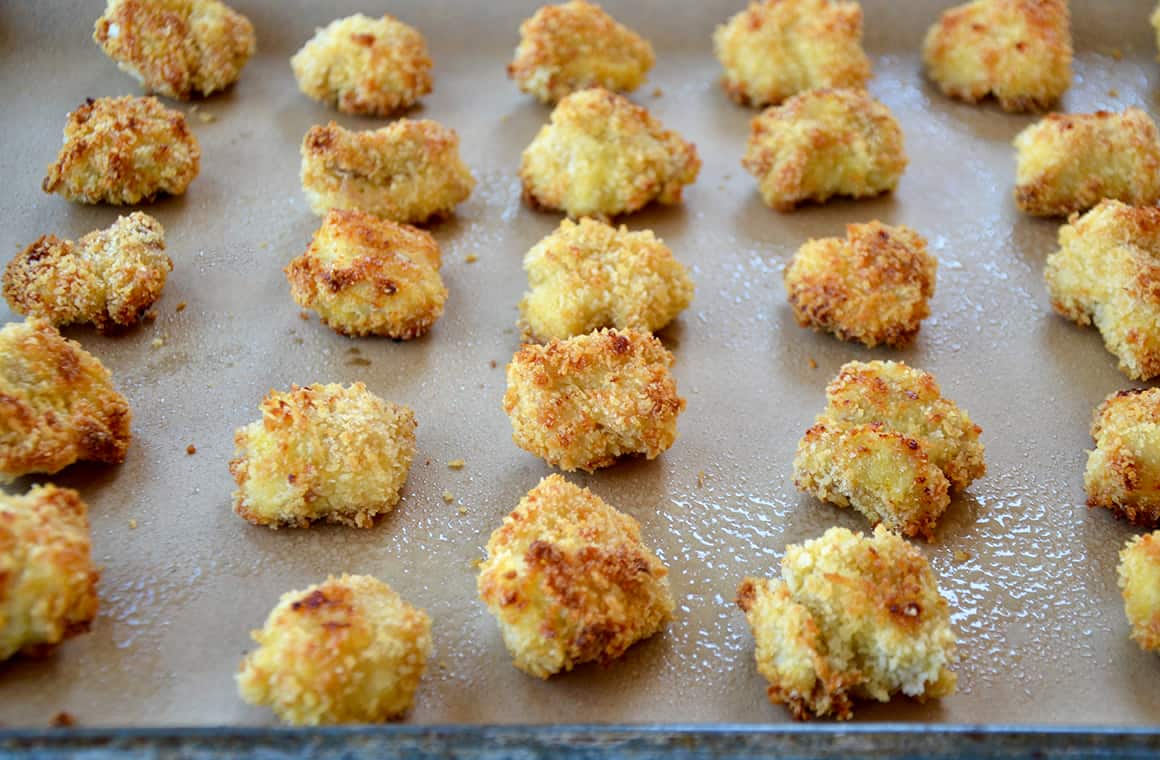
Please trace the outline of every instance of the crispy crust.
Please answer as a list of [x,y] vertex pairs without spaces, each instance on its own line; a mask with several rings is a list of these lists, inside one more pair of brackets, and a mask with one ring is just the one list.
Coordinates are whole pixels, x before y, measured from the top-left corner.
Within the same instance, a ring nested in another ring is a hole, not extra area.
[[1133,524],[1150,528],[1160,527],[1160,388],[1121,391],[1108,396],[1095,411],[1091,432],[1097,446],[1089,454],[1085,474],[1085,483],[1089,506],[1107,508]]
[[1131,626],[1130,638],[1146,651],[1160,652],[1160,530],[1153,533],[1130,538],[1120,553],[1120,563],[1118,567],[1118,581],[1122,592],[1126,617]]

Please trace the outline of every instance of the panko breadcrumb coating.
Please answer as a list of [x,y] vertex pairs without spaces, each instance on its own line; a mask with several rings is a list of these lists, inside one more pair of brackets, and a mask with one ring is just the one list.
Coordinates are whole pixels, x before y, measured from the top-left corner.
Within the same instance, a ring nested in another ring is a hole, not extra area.
[[975,0],[945,11],[925,37],[923,52],[927,73],[947,96],[974,103],[993,95],[1005,111],[1020,112],[1050,108],[1070,87],[1072,52],[1069,11],[1066,0]]
[[431,650],[431,620],[425,612],[412,606],[383,582],[367,575],[344,575],[299,591],[286,592],[268,617],[263,628],[251,634],[258,647],[244,658],[236,678],[241,698],[251,704],[268,706],[285,722],[296,725],[318,725],[383,722],[400,718],[411,706]]
[[604,88],[592,88],[564,97],[553,110],[549,121],[524,151],[519,172],[526,201],[533,206],[562,211],[574,219],[587,216],[604,219],[637,211],[653,201],[670,205],[680,203],[683,186],[694,182],[701,166],[695,146],[661,125],[647,110]]
[[669,369],[674,360],[672,354],[653,335],[632,330],[607,329],[564,340],[554,340],[545,345],[524,345],[507,366],[507,390],[502,402],[513,426],[513,441],[520,447],[544,459],[548,464],[566,471],[580,469],[589,472],[614,464],[620,456],[642,455],[651,460],[670,447],[677,439],[677,419],[686,401],[677,395],[676,382]]
[[69,115],[64,132],[64,143],[54,164],[50,166],[42,186],[45,193],[59,193],[72,202],[130,205],[152,201],[161,194],[181,195],[199,173],[200,148],[182,113],[166,108],[155,97],[128,97],[89,99]]
[[15,655],[40,656],[48,654],[65,639],[87,631],[98,610],[97,585],[100,573],[91,560],[90,532],[86,505],[75,491],[48,485],[33,487],[24,497],[0,492],[0,662]]
[[1146,651],[1160,651],[1160,530],[1149,534],[1134,537],[1128,541],[1120,553],[1120,563],[1118,567],[1118,579],[1124,601],[1125,613],[1132,628],[1130,638]]
[[611,663],[634,644],[659,632],[672,616],[674,605],[667,578],[668,570],[658,557],[641,543],[639,522],[558,475],[549,475],[525,495],[518,506],[491,535],[478,580],[479,595],[499,623],[504,640],[517,669],[544,679],[587,662]]
[[433,63],[428,54],[426,42],[418,30],[388,15],[378,18],[357,14],[349,17],[338,19],[321,29],[291,58],[291,66],[301,91],[310,98],[330,105],[345,113],[384,117],[413,105],[432,90],[431,70]]
[[1053,306],[1057,312],[1080,325],[1095,325],[1102,335],[1108,350],[1118,358],[1120,369],[1133,379],[1146,380],[1160,376],[1160,209],[1153,207],[1131,207],[1117,201],[1104,201],[1083,216],[1073,215],[1059,231],[1060,249],[1047,258],[1045,277]]
[[1090,431],[1097,446],[1088,456],[1085,478],[1089,506],[1107,508],[1132,523],[1149,528],[1160,527],[1160,388],[1121,391],[1110,395],[1096,410]]
[[564,219],[557,230],[534,246],[524,258],[524,269],[528,272],[529,290],[520,303],[521,325],[526,338],[543,341],[568,338],[608,327],[654,332],[668,324],[691,302],[694,286],[686,268],[674,258],[670,249],[649,230],[631,232],[623,226],[618,229],[596,220],[584,219],[577,223]]
[[767,205],[779,211],[791,211],[803,201],[824,202],[833,196],[868,197],[894,190],[907,164],[901,128],[888,108],[862,91],[848,90],[812,90],[790,98],[780,106],[769,108],[753,119],[747,149],[741,165],[758,179],[761,196]]
[[122,70],[136,78],[149,91],[185,101],[196,95],[205,96],[227,88],[238,80],[242,69],[257,48],[253,26],[247,18],[218,0],[109,0],[105,13],[95,24],[93,39]]
[[52,235],[43,236],[8,263],[3,278],[3,294],[12,309],[20,314],[45,318],[57,326],[75,323],[93,323],[101,331],[133,325],[160,297],[173,263],[165,253],[164,229],[156,219],[142,212],[135,212],[128,216],[122,216],[109,228],[91,232],[76,242],[59,239]]
[[980,427],[972,422],[968,414],[943,396],[933,375],[900,362],[873,361],[866,363],[855,361],[845,364],[826,390],[827,406],[799,443],[794,463],[795,485],[802,491],[841,507],[853,507],[871,521],[907,535],[934,539],[935,524],[950,502],[950,490],[962,490],[985,473]]
[[77,461],[123,462],[131,438],[130,430],[131,414],[127,400],[113,388],[109,371],[77,343],[66,339],[47,320],[30,318],[23,322],[9,323],[0,330],[0,484],[30,473],[53,474]]
[[1015,199],[1019,208],[1026,213],[1038,216],[1062,216],[1091,209],[1104,199],[1119,200],[1132,205],[1150,206],[1160,202],[1160,133],[1151,118],[1141,109],[1130,107],[1119,113],[1100,111],[1089,114],[1051,114],[1020,132],[1013,142],[1018,152]]
[[285,270],[294,300],[301,306],[319,312],[323,322],[339,333],[349,335],[383,335],[402,341],[424,335],[442,313],[447,291],[439,274],[440,250],[433,236],[417,228],[384,220],[363,212],[332,209],[327,214],[306,252],[291,261]]
[[716,55],[725,70],[721,82],[728,96],[740,104],[756,106],[775,105],[796,94],[818,88],[863,88],[872,75],[870,62],[862,48],[862,10],[859,3],[845,0],[763,0],[749,3],[747,8],[716,29],[713,39]]
[[831,716],[841,720],[851,719],[854,699],[873,699],[883,703],[899,693],[922,700],[947,696],[955,691],[957,676],[949,668],[957,661],[956,636],[950,624],[949,606],[937,588],[937,577],[920,551],[880,525],[871,537],[836,527],[801,545],[789,545],[781,562],[781,580],[746,578],[738,589],[737,604],[744,610],[755,639],[758,670],[770,683],[767,692],[771,703],[785,705],[797,720]]
[[599,6],[586,0],[572,0],[559,5],[547,5],[540,8],[520,25],[521,41],[507,70],[522,91],[532,94],[544,103],[554,103],[574,92],[597,86],[616,91],[629,92],[639,88],[656,60],[650,43],[630,29],[619,23]]
[[254,524],[272,527],[305,527],[316,520],[368,528],[376,516],[390,512],[398,502],[414,456],[416,419],[410,408],[381,400],[358,381],[347,388],[339,384],[292,386],[289,392],[271,391],[261,403],[262,418],[235,431],[235,455],[228,465],[238,487],[233,496],[235,513]]
[[459,155],[459,138],[455,131],[431,120],[401,119],[385,127],[371,131],[350,131],[334,123],[310,128],[302,144],[301,181],[312,210],[320,216],[332,208],[364,211],[391,221],[408,224],[419,224],[449,215],[457,205],[469,197],[475,185],[475,180]]
[[831,332],[843,340],[858,341],[870,347],[883,343],[894,348],[910,344],[919,329],[921,321],[930,315],[929,300],[934,294],[937,260],[927,252],[925,239],[909,227],[887,225],[874,221],[867,224],[849,224],[845,238],[812,239],[799,249],[785,273],[785,287],[797,321],[802,326]]

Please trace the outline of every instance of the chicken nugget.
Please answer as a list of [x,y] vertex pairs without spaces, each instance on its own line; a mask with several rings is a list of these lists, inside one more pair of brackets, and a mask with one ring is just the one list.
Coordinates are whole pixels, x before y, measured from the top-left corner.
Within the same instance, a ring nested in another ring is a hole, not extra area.
[[1150,528],[1160,527],[1160,388],[1121,391],[1108,396],[1095,411],[1091,431],[1097,447],[1089,453],[1085,474],[1085,484],[1089,506],[1107,508],[1131,523]]
[[788,546],[781,562],[781,580],[746,578],[738,588],[737,605],[745,612],[755,640],[758,671],[771,683],[767,691],[770,702],[785,705],[797,720],[831,716],[843,721],[852,717],[854,699],[886,702],[899,693],[922,700],[948,696],[955,692],[957,676],[949,667],[957,662],[957,639],[950,623],[949,605],[938,589],[937,577],[920,551],[880,525],[870,537],[835,526],[816,539]]
[[686,268],[674,258],[670,249],[649,230],[631,232],[623,226],[618,229],[596,220],[582,219],[579,224],[564,219],[556,231],[539,242],[525,255],[524,268],[528,274],[529,290],[520,303],[521,325],[526,338],[543,341],[568,338],[608,327],[652,332],[661,329],[691,303],[694,286]]
[[345,387],[339,384],[292,386],[289,392],[270,391],[260,405],[263,418],[235,431],[235,455],[228,465],[238,487],[233,496],[235,513],[252,523],[272,527],[306,527],[313,521],[325,521],[364,528],[371,527],[376,516],[390,512],[398,502],[414,456],[416,419],[410,408],[384,401],[370,392],[362,382]]
[[1120,563],[1118,567],[1118,582],[1122,592],[1126,616],[1131,626],[1130,638],[1146,651],[1160,651],[1160,530],[1152,533],[1134,537],[1128,541],[1120,553]]
[[324,725],[354,723],[379,723],[400,718],[410,709],[432,647],[430,617],[410,604],[383,582],[367,575],[343,575],[302,590],[285,593],[268,617],[263,628],[250,634],[259,647],[245,656],[236,678],[240,697],[249,704],[269,706],[281,720],[294,725]]
[[523,497],[519,505],[490,536],[477,584],[480,597],[499,623],[503,638],[517,669],[544,679],[587,662],[612,663],[634,644],[659,632],[671,618],[674,606],[664,563],[641,542],[639,522],[558,475],[549,475]]
[[901,128],[888,108],[862,91],[848,90],[812,90],[792,97],[779,106],[769,108],[753,119],[747,149],[741,165],[758,179],[761,196],[768,206],[786,213],[804,201],[824,202],[833,196],[868,197],[894,190],[907,164]]
[[639,210],[652,202],[671,205],[681,202],[682,187],[695,181],[701,165],[695,146],[661,125],[647,110],[604,88],[592,88],[567,95],[553,110],[549,121],[524,151],[519,172],[526,201],[532,206],[561,211],[573,218],[591,216],[602,220]]

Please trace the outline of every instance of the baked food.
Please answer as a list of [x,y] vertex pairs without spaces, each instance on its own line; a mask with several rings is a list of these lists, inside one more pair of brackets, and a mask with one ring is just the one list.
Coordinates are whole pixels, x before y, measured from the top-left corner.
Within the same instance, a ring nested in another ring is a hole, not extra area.
[[1091,427],[1096,446],[1089,454],[1084,478],[1089,506],[1106,508],[1132,523],[1149,528],[1160,527],[1160,388],[1124,390],[1110,395],[1096,409]]
[[1130,638],[1146,651],[1160,651],[1160,530],[1152,533],[1130,538],[1120,553],[1120,563],[1118,567],[1118,579],[1124,602],[1125,613],[1131,628]]

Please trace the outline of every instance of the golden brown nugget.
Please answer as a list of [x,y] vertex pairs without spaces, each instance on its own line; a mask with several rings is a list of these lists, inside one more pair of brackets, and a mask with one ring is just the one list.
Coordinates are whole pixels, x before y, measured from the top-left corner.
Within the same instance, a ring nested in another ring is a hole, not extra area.
[[332,208],[363,211],[391,221],[408,224],[419,224],[451,214],[455,207],[469,197],[475,185],[475,180],[459,155],[459,139],[456,132],[434,121],[401,119],[385,127],[371,131],[351,132],[331,121],[327,126],[314,126],[305,136],[302,147],[301,181],[312,210],[320,216]]
[[1047,257],[1045,277],[1054,309],[1060,314],[1082,326],[1094,324],[1100,332],[1108,350],[1118,358],[1120,369],[1133,379],[1146,380],[1160,376],[1160,209],[1153,207],[1131,207],[1117,201],[1104,201],[1083,216],[1073,215],[1059,231],[1059,250]]
[[923,52],[927,73],[947,96],[974,103],[993,95],[1005,111],[1018,112],[1046,109],[1052,106],[1070,87],[1072,52],[1069,11],[1066,0],[976,0],[945,11],[925,37]]
[[318,312],[323,322],[339,333],[353,336],[382,335],[401,340],[407,340],[423,335],[442,314],[447,291],[439,274],[440,250],[433,236],[426,231],[384,220],[363,212],[332,209],[327,214],[306,252],[291,261],[285,270],[293,298],[300,306]]
[[544,103],[554,103],[574,92],[597,86],[615,91],[628,92],[638,89],[656,60],[650,43],[614,19],[598,5],[584,0],[571,0],[559,5],[547,5],[540,8],[520,25],[521,40],[506,71],[522,91],[532,94]]
[[131,414],[127,400],[113,388],[109,371],[77,343],[66,339],[46,320],[30,318],[23,322],[10,323],[0,330],[0,484],[31,473],[53,474],[80,460],[120,464],[124,460],[131,438],[130,428]]
[[796,94],[818,88],[864,88],[872,75],[870,62],[862,48],[862,9],[858,3],[844,0],[763,0],[749,3],[747,8],[716,29],[713,39],[716,55],[724,69],[722,85],[729,97],[740,104],[756,106],[775,105]]
[[785,705],[797,720],[831,716],[842,721],[852,717],[854,700],[888,701],[898,693],[923,701],[954,694],[958,676],[949,668],[957,661],[956,636],[951,626],[948,603],[938,590],[937,577],[920,551],[880,525],[870,537],[836,527],[801,545],[789,545],[781,562],[781,580],[746,578],[738,589],[737,605],[745,612],[755,640],[758,671],[770,682],[767,692],[771,703]]
[[758,179],[761,196],[767,205],[781,212],[791,211],[803,201],[824,202],[833,196],[868,197],[894,190],[907,164],[901,128],[889,109],[862,91],[848,90],[812,90],[790,98],[779,107],[771,107],[753,119],[747,149],[741,165]]
[[558,475],[549,475],[524,496],[519,505],[491,535],[478,580],[479,595],[499,623],[503,638],[517,669],[544,679],[587,662],[612,663],[634,644],[659,632],[672,616],[674,606],[665,565],[641,542],[639,522]]
[[596,220],[584,219],[577,223],[564,219],[557,230],[534,246],[524,258],[524,268],[528,275],[529,289],[520,304],[521,324],[526,338],[543,341],[568,338],[608,327],[654,332],[668,324],[691,302],[694,286],[686,268],[674,258],[670,249],[649,230],[631,232],[623,226],[618,229]]
[[300,591],[286,592],[270,613],[263,628],[251,634],[258,647],[244,658],[236,678],[241,699],[251,704],[270,707],[281,720],[294,725],[322,725],[356,723],[378,723],[401,718],[410,708],[431,651],[431,620],[423,610],[415,608],[383,582],[367,575],[343,575]]
[[50,166],[42,186],[45,193],[59,193],[69,201],[94,204],[132,205],[152,201],[161,194],[181,195],[199,172],[200,148],[182,113],[164,107],[155,97],[128,97],[89,99],[69,115],[64,132],[64,143],[54,164]]
[[1022,131],[1013,141],[1018,153],[1015,198],[1018,207],[1026,213],[1038,216],[1065,216],[1090,209],[1106,199],[1119,200],[1131,205],[1152,206],[1160,202],[1160,133],[1151,118],[1142,110],[1132,107],[1120,113],[1101,111],[1089,114],[1050,114]]
[[1089,506],[1107,508],[1133,524],[1151,528],[1160,526],[1160,388],[1121,391],[1108,396],[1095,411],[1091,432],[1097,446],[1088,455],[1085,478]]
[[676,381],[669,370],[675,358],[653,335],[632,330],[607,329],[564,340],[554,340],[544,345],[525,345],[516,353],[507,368],[507,390],[502,402],[513,427],[513,441],[520,447],[544,459],[548,464],[566,471],[583,470],[589,472],[614,464],[621,456],[642,455],[651,460],[672,446],[677,437],[677,418],[685,407],[685,400],[677,395]]
[[526,201],[533,206],[562,211],[572,218],[589,217],[605,219],[638,211],[653,201],[668,205],[680,203],[683,186],[694,182],[701,166],[695,146],[661,125],[647,110],[604,88],[592,88],[564,97],[552,112],[549,124],[544,126],[523,153],[519,172]]
[[301,91],[312,99],[325,103],[345,113],[384,117],[413,105],[432,90],[431,61],[425,40],[418,30],[388,15],[377,19],[358,14],[336,20],[320,30],[291,58],[291,66]]
[[106,11],[96,22],[92,38],[122,70],[136,78],[148,91],[182,100],[188,100],[195,95],[206,96],[229,87],[237,81],[243,68],[257,48],[253,26],[247,18],[218,0],[108,0]]
[[57,326],[77,323],[92,323],[102,332],[135,324],[160,297],[173,263],[165,253],[164,229],[156,219],[142,212],[120,217],[110,228],[89,233],[76,242],[59,239],[52,235],[43,236],[8,263],[3,278],[3,295],[12,309],[22,315],[42,317]]
[[238,486],[233,495],[235,513],[254,524],[272,527],[306,527],[315,520],[369,528],[376,516],[390,512],[398,502],[415,453],[415,416],[409,408],[381,400],[358,381],[347,388],[339,384],[292,386],[289,392],[270,391],[260,405],[263,418],[235,431],[235,455],[228,465]]
[[45,656],[65,639],[87,631],[98,610],[97,585],[100,573],[91,560],[90,532],[86,505],[75,491],[49,486],[34,486],[24,497],[0,492],[0,662],[16,655]]
[[785,273],[784,282],[790,303],[799,325],[830,332],[843,340],[862,342],[871,348],[882,342],[891,347],[901,347],[910,343],[919,330],[921,321],[930,315],[929,300],[934,295],[937,260],[927,252],[925,239],[909,227],[887,225],[874,221],[867,224],[848,224],[846,238],[812,239],[799,249]]
[[1146,651],[1160,651],[1160,530],[1152,533],[1130,539],[1120,553],[1120,563],[1118,567],[1118,580],[1122,593],[1126,616],[1131,627],[1130,638]]

